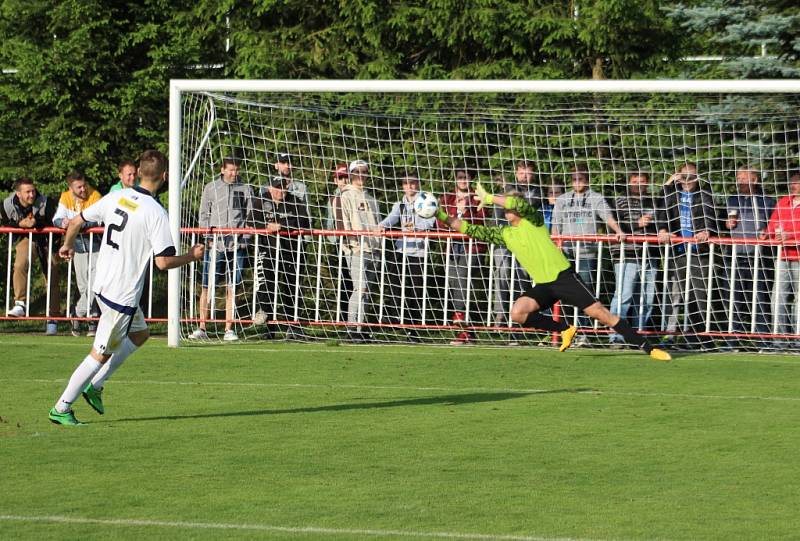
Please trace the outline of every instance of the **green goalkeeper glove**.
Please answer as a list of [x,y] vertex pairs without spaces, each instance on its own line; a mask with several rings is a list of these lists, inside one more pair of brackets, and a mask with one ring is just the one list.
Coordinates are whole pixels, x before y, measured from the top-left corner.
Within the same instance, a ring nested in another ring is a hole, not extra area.
[[447,213],[442,208],[438,208],[435,217],[440,221],[446,224],[449,217]]
[[486,191],[483,187],[480,182],[475,184],[475,195],[474,199],[479,203],[477,209],[479,210],[483,209],[484,205],[487,204],[491,205],[493,202],[494,196]]

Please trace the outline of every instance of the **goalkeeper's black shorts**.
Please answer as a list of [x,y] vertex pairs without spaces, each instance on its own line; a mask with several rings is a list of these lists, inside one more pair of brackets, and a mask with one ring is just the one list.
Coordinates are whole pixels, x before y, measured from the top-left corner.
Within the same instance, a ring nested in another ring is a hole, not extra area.
[[570,268],[561,272],[554,281],[535,285],[526,289],[522,295],[536,300],[542,310],[552,307],[558,301],[576,307],[582,310],[598,301],[595,296],[576,272]]

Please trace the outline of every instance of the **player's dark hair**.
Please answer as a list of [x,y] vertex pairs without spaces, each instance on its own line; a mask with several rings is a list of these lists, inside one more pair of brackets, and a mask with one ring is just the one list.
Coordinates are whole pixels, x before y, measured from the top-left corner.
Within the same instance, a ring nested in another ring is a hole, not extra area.
[[152,181],[160,178],[166,170],[167,166],[167,158],[158,150],[151,149],[145,151],[141,156],[139,160],[139,176],[144,180]]
[[523,169],[521,168],[530,169],[536,172],[536,167],[534,162],[531,160],[526,159],[522,159],[516,162],[516,169]]
[[67,176],[67,183],[70,184],[75,181],[81,180],[85,180],[85,176],[84,175],[81,171],[77,170],[72,170]]
[[787,176],[787,181],[789,181],[794,177],[800,177],[800,169],[793,169],[788,171]]
[[20,188],[24,185],[32,185],[34,184],[33,180],[28,177],[24,176],[21,177],[14,181],[13,186],[14,191],[19,191]]
[[136,170],[136,165],[133,161],[129,160],[123,160],[118,164],[117,169],[118,173],[121,173],[125,167],[132,167]]
[[635,170],[630,172],[629,173],[628,178],[637,177],[643,177],[647,179],[649,181],[651,177],[649,173],[645,171],[639,170]]
[[237,157],[228,156],[223,158],[222,162],[222,166],[223,168],[227,165],[233,165],[238,167],[240,165],[240,161]]

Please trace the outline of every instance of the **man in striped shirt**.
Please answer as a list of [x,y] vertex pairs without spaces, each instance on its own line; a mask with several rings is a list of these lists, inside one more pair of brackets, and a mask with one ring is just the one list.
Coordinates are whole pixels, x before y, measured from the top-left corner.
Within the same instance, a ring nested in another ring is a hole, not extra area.
[[509,226],[479,226],[447,215],[440,209],[436,217],[452,228],[477,240],[504,246],[512,253],[529,274],[535,284],[527,289],[514,303],[511,313],[512,320],[524,327],[535,328],[561,333],[560,351],[565,351],[570,345],[577,331],[576,327],[568,325],[563,319],[557,321],[538,312],[552,306],[559,301],[572,305],[624,337],[628,343],[639,347],[655,360],[667,362],[672,358],[666,351],[654,348],[623,319],[613,314],[597,300],[574,270],[562,252],[550,238],[541,213],[533,208],[522,198],[512,192],[505,195],[488,194],[478,182],[475,191],[475,200],[482,204],[495,205],[504,209]]

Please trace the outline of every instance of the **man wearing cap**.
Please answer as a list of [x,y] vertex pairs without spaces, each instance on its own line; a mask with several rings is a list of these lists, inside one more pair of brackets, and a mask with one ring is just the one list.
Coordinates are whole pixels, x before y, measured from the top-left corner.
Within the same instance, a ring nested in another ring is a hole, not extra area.
[[[362,333],[362,324],[366,319],[367,311],[373,315],[376,311],[370,301],[370,288],[378,284],[377,272],[381,241],[377,236],[365,235],[344,236],[342,249],[349,268],[353,286],[348,305],[348,313],[349,333],[352,340],[363,341],[369,339],[369,333]],[[374,197],[366,190],[364,186],[369,177],[369,164],[363,160],[354,160],[349,165],[350,183],[342,188],[340,199],[342,224],[337,229],[348,231],[374,232],[378,230],[380,216],[378,204]]]
[[[349,181],[348,165],[343,163],[335,166],[332,172],[332,177],[335,187],[332,195],[328,198],[327,211],[324,227],[327,231],[333,231],[342,228],[341,205],[341,191]],[[331,276],[340,276],[341,286],[337,283],[335,289],[347,292],[352,291],[352,282],[347,264],[341,261],[342,252],[341,247],[343,238],[339,235],[330,235],[325,237],[334,249],[334,256],[331,261],[330,268],[336,270]],[[336,320],[340,320],[337,306]]]
[[[396,319],[400,324],[421,324],[422,301],[423,297],[423,272],[425,252],[425,239],[417,237],[395,237],[395,251],[386,250]],[[406,172],[401,179],[403,198],[394,204],[389,214],[379,225],[380,230],[397,227],[404,232],[418,232],[432,230],[436,224],[436,218],[420,218],[413,209],[415,199],[419,191],[419,178],[411,172]],[[406,332],[409,341],[416,342],[420,339],[417,328],[409,328]]]
[[[267,235],[256,235],[255,239],[258,249],[258,256],[255,263],[254,275],[257,309],[253,319],[255,324],[262,324],[276,316],[278,321],[287,321],[295,319],[295,307],[302,303],[301,295],[295,296],[298,274],[302,269],[298,256],[302,257],[303,249],[297,250],[297,242],[302,243],[302,237],[290,234],[294,231],[310,228],[310,220],[304,204],[287,190],[286,179],[277,174],[261,190],[253,205],[253,218],[256,229],[265,229]],[[302,330],[288,326],[286,333],[287,338],[295,338],[302,337]],[[265,337],[270,339],[277,325],[267,325]],[[277,289],[277,296],[273,295]]]
[[278,174],[286,179],[286,191],[305,204],[307,204],[307,188],[304,182],[293,178],[292,170],[291,157],[289,153],[285,152],[277,153],[277,160],[274,165],[274,167]]

